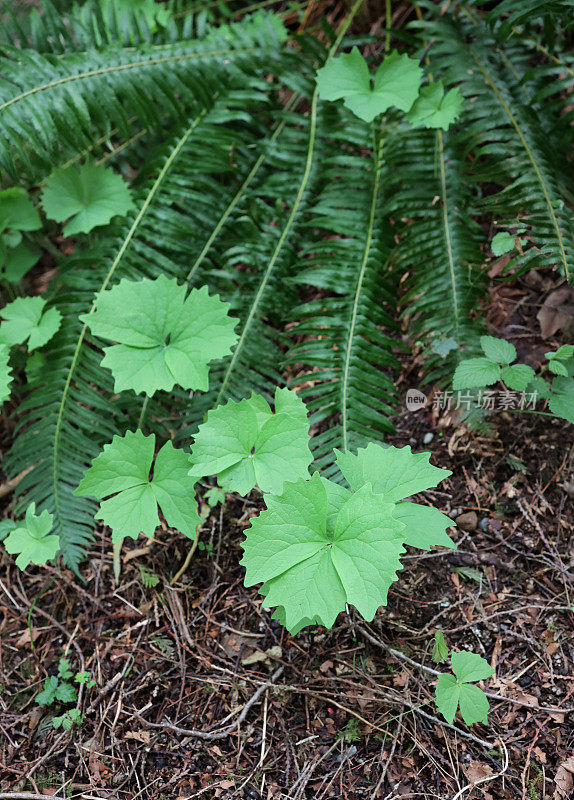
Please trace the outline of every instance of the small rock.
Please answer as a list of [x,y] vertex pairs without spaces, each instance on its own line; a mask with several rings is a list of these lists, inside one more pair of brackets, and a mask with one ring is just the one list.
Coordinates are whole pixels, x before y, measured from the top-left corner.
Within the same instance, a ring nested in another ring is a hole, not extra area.
[[424,435],[423,440],[423,444],[427,445],[431,443],[434,437],[433,433],[428,432]]
[[455,520],[458,526],[463,530],[468,531],[472,531],[476,529],[478,525],[478,518],[475,512],[471,511],[456,517]]
[[484,532],[488,532],[490,525],[490,519],[487,517],[484,518],[479,521],[479,528]]
[[463,509],[459,508],[453,508],[449,513],[448,511],[448,516],[453,519],[456,519],[463,511]]

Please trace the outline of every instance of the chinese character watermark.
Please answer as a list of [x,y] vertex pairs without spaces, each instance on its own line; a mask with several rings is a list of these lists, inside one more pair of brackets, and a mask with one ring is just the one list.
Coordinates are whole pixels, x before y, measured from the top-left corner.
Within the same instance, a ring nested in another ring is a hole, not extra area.
[[[506,389],[499,391],[480,389],[474,392],[468,390],[464,391],[447,390],[436,393],[432,399],[432,409],[438,411],[445,411],[457,409],[469,410],[474,407],[490,411],[499,411],[535,409],[536,403],[541,398],[538,392],[514,391]],[[423,409],[428,405],[428,398],[420,391],[416,389],[408,389],[405,402],[408,411],[417,411]]]

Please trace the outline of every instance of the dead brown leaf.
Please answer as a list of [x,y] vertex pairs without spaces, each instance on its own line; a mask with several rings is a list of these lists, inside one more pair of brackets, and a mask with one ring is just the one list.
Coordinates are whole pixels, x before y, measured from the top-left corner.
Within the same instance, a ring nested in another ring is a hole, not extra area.
[[560,764],[556,773],[555,780],[556,790],[554,794],[554,800],[564,800],[570,793],[574,787],[574,756],[571,756]]

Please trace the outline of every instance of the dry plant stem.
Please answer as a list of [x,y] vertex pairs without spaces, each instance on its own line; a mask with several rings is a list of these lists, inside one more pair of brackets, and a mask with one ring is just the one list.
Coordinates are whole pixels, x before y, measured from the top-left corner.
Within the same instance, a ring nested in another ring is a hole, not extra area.
[[269,681],[261,685],[243,707],[237,719],[225,731],[205,731],[194,729],[189,729],[181,728],[169,722],[159,723],[152,723],[141,717],[139,713],[135,712],[135,716],[143,722],[148,727],[168,729],[180,734],[208,741],[224,739],[240,726],[245,719],[251,707],[256,704],[261,697],[276,681],[280,677],[284,670],[283,665],[274,672]]
[[188,568],[190,564],[195,551],[197,548],[199,540],[199,532],[200,531],[196,530],[196,536],[193,542],[184,562],[182,566],[178,571],[173,578],[170,583],[172,586],[178,581]]

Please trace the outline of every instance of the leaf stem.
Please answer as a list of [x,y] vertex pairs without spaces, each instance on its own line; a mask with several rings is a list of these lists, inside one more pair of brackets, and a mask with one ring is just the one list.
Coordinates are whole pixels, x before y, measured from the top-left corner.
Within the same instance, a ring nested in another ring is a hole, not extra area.
[[385,53],[389,52],[391,40],[391,35],[390,31],[392,23],[392,15],[391,6],[392,0],[386,0],[386,20],[385,24],[387,31],[385,41]]
[[137,425],[137,429],[141,429],[143,433],[143,424],[147,410],[150,398],[147,394],[143,402],[141,410]]

